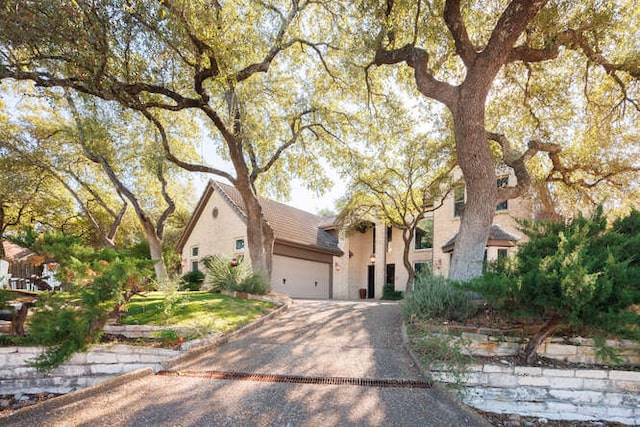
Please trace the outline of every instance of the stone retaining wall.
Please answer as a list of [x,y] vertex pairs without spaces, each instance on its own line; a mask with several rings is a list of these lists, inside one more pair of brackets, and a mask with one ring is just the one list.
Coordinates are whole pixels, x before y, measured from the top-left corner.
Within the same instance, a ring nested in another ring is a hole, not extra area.
[[[607,364],[608,361],[600,360],[598,356],[598,347],[593,339],[578,337],[548,337],[538,349],[537,355],[565,362],[584,364]],[[475,356],[488,357],[512,356],[517,354],[526,339],[520,336],[499,335],[477,332],[462,332],[457,335],[452,335],[434,331],[433,335],[450,337],[463,340],[468,353]],[[620,365],[635,366],[640,366],[640,343],[628,340],[606,340],[606,346],[613,351],[620,360]]]
[[124,345],[101,345],[92,347],[87,353],[76,353],[69,361],[57,368],[47,373],[41,373],[27,365],[28,360],[32,359],[42,352],[42,348],[34,347],[0,347],[0,395],[21,394],[34,394],[44,392],[61,394],[66,393],[102,382],[121,374],[143,368],[150,367],[156,371],[161,370],[161,362],[169,358],[177,356],[181,353],[175,350]]
[[[632,371],[576,369],[554,369],[538,367],[526,367],[495,365],[471,365],[460,382],[464,389],[462,397],[465,403],[485,411],[499,413],[509,413],[553,419],[591,421],[609,421],[632,425],[640,425],[640,372]],[[448,383],[457,383],[459,379],[445,371],[440,371],[432,369],[432,377],[438,381]]]
[[[570,338],[550,337],[538,348],[538,355],[548,358],[585,366],[578,369],[561,369],[541,367],[527,367],[502,364],[471,365],[465,375],[455,375],[435,365],[430,366],[433,380],[462,386],[462,396],[466,404],[488,412],[507,413],[561,420],[590,421],[609,421],[632,425],[640,425],[640,371],[615,370],[588,368],[588,365],[607,362],[598,358],[598,348],[593,340],[579,337]],[[516,355],[524,342],[523,337],[504,334],[494,330],[456,331],[451,335],[436,329],[432,335],[463,341],[461,346],[467,354],[484,357],[506,357]],[[626,340],[606,340],[606,346],[614,351],[623,366],[640,366],[640,343]]]
[[[288,297],[275,294],[264,296],[249,296],[249,298],[264,300],[275,303],[279,308],[241,328],[225,335],[219,334],[210,334],[202,338],[184,342],[175,349],[158,348],[118,344],[93,346],[88,352],[74,354],[68,362],[47,373],[42,373],[28,366],[28,361],[41,353],[43,349],[39,347],[0,347],[0,395],[51,393],[62,394],[91,386],[100,383],[124,373],[130,372],[143,368],[151,368],[156,372],[163,369],[169,369],[184,360],[210,350],[232,338],[256,328],[269,319],[285,311],[291,302]],[[165,327],[129,325],[123,326],[105,326],[105,332],[122,335],[129,337],[153,337]],[[168,328],[177,329],[179,333],[181,328]]]

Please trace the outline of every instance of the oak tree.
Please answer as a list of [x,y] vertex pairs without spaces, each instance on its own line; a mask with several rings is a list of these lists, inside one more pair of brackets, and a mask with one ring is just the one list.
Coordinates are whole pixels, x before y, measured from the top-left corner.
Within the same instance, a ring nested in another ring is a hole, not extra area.
[[[43,87],[61,87],[119,104],[137,112],[154,125],[167,158],[184,169],[216,175],[231,182],[241,193],[247,215],[247,233],[249,253],[254,269],[270,273],[274,232],[264,218],[257,192],[259,178],[277,167],[287,177],[301,171],[302,176],[322,176],[321,169],[308,160],[314,151],[309,148],[316,140],[329,137],[330,133],[317,121],[323,110],[315,104],[321,85],[314,86],[315,75],[331,68],[327,56],[334,48],[330,40],[321,40],[320,22],[327,22],[340,14],[339,4],[301,0],[268,2],[246,1],[114,0],[99,2],[77,0],[56,2],[42,1],[5,5],[0,18],[0,79],[30,80]],[[182,141],[167,129],[176,116],[186,113],[197,116],[203,137],[211,135],[210,151],[217,151],[231,161],[233,172],[205,162],[189,161],[176,153]],[[287,156],[292,169],[278,166]]]
[[[405,63],[413,73],[413,87],[423,96],[443,105],[453,121],[457,159],[467,186],[467,200],[453,257],[450,278],[458,280],[467,280],[481,274],[483,254],[496,204],[521,195],[529,189],[533,177],[527,163],[539,152],[549,152],[549,159],[540,168],[547,182],[584,185],[594,187],[619,173],[638,172],[638,163],[619,161],[638,150],[631,147],[638,142],[623,139],[610,152],[597,137],[606,133],[606,127],[630,129],[638,118],[638,81],[640,70],[637,60],[640,43],[637,33],[627,31],[637,27],[640,17],[631,2],[567,2],[519,0],[491,2],[432,1],[385,1],[375,12],[381,29],[376,38],[376,52],[369,72],[379,72],[375,67]],[[563,148],[578,137],[583,138],[603,160],[595,164],[583,155],[581,164],[574,165],[561,161]],[[517,178],[516,186],[496,188],[495,162],[503,163],[513,169]],[[588,120],[597,105],[601,122]],[[610,168],[607,158],[623,166]],[[580,106],[580,110],[566,110],[569,105]],[[605,142],[616,138],[610,133]]]

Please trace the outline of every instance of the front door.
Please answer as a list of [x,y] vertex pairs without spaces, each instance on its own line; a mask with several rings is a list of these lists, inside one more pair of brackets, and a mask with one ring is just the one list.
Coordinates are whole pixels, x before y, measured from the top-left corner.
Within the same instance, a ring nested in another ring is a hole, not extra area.
[[368,281],[367,298],[374,298],[375,296],[375,266],[373,265],[369,265],[368,268]]

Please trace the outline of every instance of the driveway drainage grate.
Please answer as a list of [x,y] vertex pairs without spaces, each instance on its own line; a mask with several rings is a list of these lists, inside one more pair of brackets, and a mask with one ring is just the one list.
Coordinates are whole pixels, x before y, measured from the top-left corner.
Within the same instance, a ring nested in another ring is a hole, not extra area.
[[430,388],[433,384],[428,381],[418,380],[396,379],[381,379],[338,377],[314,377],[290,375],[267,374],[257,373],[235,372],[209,371],[160,371],[156,375],[165,376],[178,376],[204,378],[264,382],[333,385],[352,385],[368,387],[387,387],[410,388]]

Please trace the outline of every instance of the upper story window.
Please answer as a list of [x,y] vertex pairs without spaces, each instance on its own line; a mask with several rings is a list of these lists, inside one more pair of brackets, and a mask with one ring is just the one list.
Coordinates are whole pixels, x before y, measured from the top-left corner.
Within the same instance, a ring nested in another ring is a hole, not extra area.
[[461,185],[454,188],[454,217],[461,217],[464,211],[465,197],[465,185]]
[[240,251],[244,250],[245,246],[245,240],[243,239],[236,239],[235,242],[235,249],[236,251]]
[[193,257],[197,257],[199,254],[199,247],[195,246],[191,248],[191,256]]
[[[459,186],[454,189],[454,217],[461,217],[464,211],[465,197],[465,186]],[[496,182],[498,188],[507,187],[509,180],[509,176],[504,176],[498,178]],[[504,201],[496,206],[496,211],[503,211],[508,210],[508,201]]]
[[415,242],[414,246],[416,250],[431,249],[433,246],[433,218],[425,218],[420,221],[417,226],[415,230]]
[[387,250],[388,252],[391,251],[391,246],[393,234],[393,229],[391,226],[387,226],[386,233],[387,246]]
[[[498,188],[502,188],[507,186],[509,181],[509,177],[508,176],[504,176],[497,179],[497,186]],[[506,200],[496,206],[496,211],[504,211],[508,209],[508,201]]]

